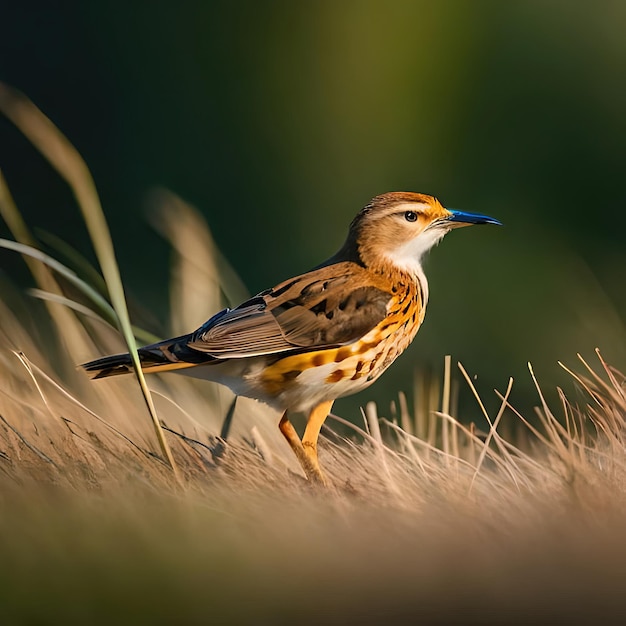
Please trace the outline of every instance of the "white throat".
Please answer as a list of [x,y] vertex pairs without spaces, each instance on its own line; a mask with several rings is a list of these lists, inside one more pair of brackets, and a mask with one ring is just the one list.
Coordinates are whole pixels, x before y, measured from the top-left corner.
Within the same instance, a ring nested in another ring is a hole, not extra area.
[[427,229],[410,241],[384,254],[390,262],[399,269],[416,277],[422,286],[426,301],[428,296],[428,283],[422,267],[422,257],[446,235],[448,229],[442,228]]

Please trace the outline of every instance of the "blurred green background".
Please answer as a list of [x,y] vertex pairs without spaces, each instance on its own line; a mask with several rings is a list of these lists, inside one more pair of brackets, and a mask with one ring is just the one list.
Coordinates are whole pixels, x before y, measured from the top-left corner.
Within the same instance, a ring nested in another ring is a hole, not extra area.
[[[0,78],[27,93],[75,144],[92,169],[111,226],[127,290],[154,315],[150,329],[167,334],[167,286],[170,258],[166,244],[146,222],[146,193],[163,185],[196,206],[206,217],[217,242],[253,294],[318,263],[340,247],[353,214],[373,196],[392,189],[433,193],[448,207],[491,215],[506,223],[506,228],[474,228],[451,234],[427,259],[431,296],[426,322],[413,345],[378,384],[337,409],[347,417],[355,417],[354,405],[374,398],[386,404],[398,389],[410,389],[415,367],[440,369],[445,353],[463,362],[492,408],[494,386],[504,391],[509,375],[517,378],[512,400],[523,407],[537,402],[525,365],[529,360],[545,386],[563,381],[556,360],[575,365],[577,351],[592,359],[595,346],[616,366],[625,368],[626,188],[626,3],[619,0],[590,3],[539,0],[511,1],[323,0],[305,2],[244,0],[170,3],[128,2],[13,3],[4,7],[0,55]],[[28,223],[52,231],[93,258],[80,217],[66,186],[4,118],[0,122],[0,166]],[[2,267],[13,273],[15,261],[2,254]]]

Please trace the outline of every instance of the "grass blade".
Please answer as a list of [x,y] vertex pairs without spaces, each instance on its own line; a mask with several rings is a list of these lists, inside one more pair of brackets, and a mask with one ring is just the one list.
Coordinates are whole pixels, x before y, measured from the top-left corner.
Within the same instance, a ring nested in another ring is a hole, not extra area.
[[0,109],[31,142],[67,182],[73,193],[80,209],[92,242],[117,318],[118,326],[126,342],[140,387],[153,424],[157,439],[162,452],[178,479],[177,467],[159,421],[156,410],[142,371],[128,312],[124,291],[107,222],[104,215],[92,176],[86,164],[78,152],[58,129],[31,101],[18,91],[0,82]]

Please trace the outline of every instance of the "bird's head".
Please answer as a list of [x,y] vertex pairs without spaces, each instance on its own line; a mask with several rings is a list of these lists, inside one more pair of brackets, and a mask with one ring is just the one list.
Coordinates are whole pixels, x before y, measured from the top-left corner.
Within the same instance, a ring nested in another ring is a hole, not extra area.
[[389,192],[375,197],[353,220],[346,244],[353,246],[361,261],[368,266],[391,263],[400,269],[414,273],[421,273],[421,259],[425,253],[441,240],[450,229],[477,224],[501,224],[497,220],[486,216],[445,209],[436,198],[424,194],[408,192]]

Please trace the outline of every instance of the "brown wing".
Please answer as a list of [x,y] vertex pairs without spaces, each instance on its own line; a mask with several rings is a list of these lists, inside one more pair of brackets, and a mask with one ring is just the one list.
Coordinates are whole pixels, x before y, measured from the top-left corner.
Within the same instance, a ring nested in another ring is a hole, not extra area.
[[188,347],[221,358],[238,358],[301,349],[317,349],[349,344],[370,331],[387,315],[387,305],[391,296],[382,283],[374,283],[370,274],[354,263],[341,262],[318,269],[285,282],[248,300],[235,309],[222,311],[192,335]]

